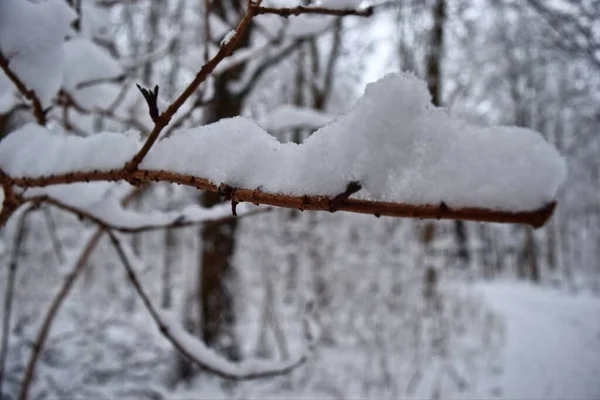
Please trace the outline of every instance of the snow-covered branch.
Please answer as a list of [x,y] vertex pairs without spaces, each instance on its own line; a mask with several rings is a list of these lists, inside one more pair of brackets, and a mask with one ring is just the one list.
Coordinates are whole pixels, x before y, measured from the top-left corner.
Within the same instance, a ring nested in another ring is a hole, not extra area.
[[291,361],[282,363],[262,360],[247,360],[237,363],[231,362],[218,354],[181,327],[174,316],[158,310],[152,303],[148,295],[145,291],[135,271],[131,262],[133,255],[121,242],[115,234],[109,230],[108,234],[121,262],[126,270],[128,278],[163,336],[172,343],[179,352],[191,361],[208,371],[222,377],[230,379],[243,380],[265,378],[285,374],[290,372],[304,364],[308,356],[304,354]]
[[[453,118],[444,111],[433,107],[425,83],[410,75],[392,74],[368,87],[366,93],[348,113],[317,131],[302,145],[279,142],[251,120],[239,117],[192,129],[156,143],[137,169],[129,169],[126,164],[137,152],[140,143],[135,137],[113,133],[104,133],[85,138],[58,136],[41,127],[28,125],[14,132],[0,144],[0,167],[5,173],[0,179],[4,186],[16,185],[25,188],[89,181],[126,181],[135,184],[157,181],[176,183],[220,193],[233,202],[248,202],[305,210],[346,211],[371,214],[419,218],[458,219],[494,222],[524,223],[537,227],[543,225],[552,213],[557,192],[566,172],[564,159],[537,132],[515,127],[478,127]],[[361,186],[356,195],[339,198],[352,181]],[[36,143],[41,152],[32,151],[25,143]]]

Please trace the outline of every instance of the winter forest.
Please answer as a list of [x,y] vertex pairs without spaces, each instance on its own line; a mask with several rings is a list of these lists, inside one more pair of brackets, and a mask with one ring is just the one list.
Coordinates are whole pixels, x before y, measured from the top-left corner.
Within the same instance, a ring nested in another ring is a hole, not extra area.
[[474,399],[598,399],[600,395],[600,49],[600,0],[0,0],[0,399]]

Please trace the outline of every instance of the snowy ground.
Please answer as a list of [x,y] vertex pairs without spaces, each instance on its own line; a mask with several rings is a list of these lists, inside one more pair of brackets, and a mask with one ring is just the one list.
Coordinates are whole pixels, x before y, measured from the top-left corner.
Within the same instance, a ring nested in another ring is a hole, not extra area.
[[511,399],[600,399],[600,299],[583,295],[574,296],[551,289],[516,283],[491,283],[477,286],[490,306],[504,318],[506,331],[504,347],[497,362],[491,365],[489,378],[480,380],[477,390],[480,397],[493,397]]

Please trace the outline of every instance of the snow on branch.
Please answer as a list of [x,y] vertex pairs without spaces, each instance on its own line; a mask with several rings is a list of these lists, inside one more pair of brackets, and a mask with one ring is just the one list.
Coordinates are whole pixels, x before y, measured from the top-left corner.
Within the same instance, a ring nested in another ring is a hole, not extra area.
[[[565,160],[538,132],[516,127],[478,127],[453,118],[443,110],[432,107],[426,84],[412,75],[390,74],[378,82],[368,85],[365,94],[347,114],[318,130],[301,145],[279,142],[251,120],[240,117],[225,119],[213,124],[187,130],[157,143],[135,171],[124,167],[139,148],[139,141],[131,135],[105,133],[86,138],[58,136],[42,127],[30,124],[11,134],[0,143],[0,167],[6,175],[0,177],[3,185],[16,185],[25,188],[88,181],[126,181],[136,184],[153,181],[165,181],[217,192],[233,202],[248,202],[306,210],[347,211],[380,215],[521,223],[542,226],[552,213],[557,192],[566,174]],[[361,186],[355,195],[332,203],[333,199],[344,193],[352,181]]]
[[229,379],[243,380],[265,378],[285,374],[290,372],[304,364],[308,356],[304,354],[294,360],[285,362],[276,362],[264,360],[247,360],[237,363],[232,362],[221,356],[182,328],[176,317],[164,311],[157,310],[146,293],[136,273],[131,261],[135,257],[131,250],[121,242],[114,233],[108,230],[111,241],[127,273],[128,278],[163,336],[168,339],[179,352],[191,361],[214,374]]

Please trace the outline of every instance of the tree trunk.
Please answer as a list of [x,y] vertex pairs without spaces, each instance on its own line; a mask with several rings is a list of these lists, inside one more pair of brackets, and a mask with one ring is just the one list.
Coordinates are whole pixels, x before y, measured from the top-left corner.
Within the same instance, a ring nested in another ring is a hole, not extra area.
[[[201,329],[201,335],[204,342],[209,346],[214,348],[230,359],[235,360],[240,358],[239,348],[234,333],[235,320],[233,295],[229,288],[233,272],[230,259],[235,249],[235,236],[237,225],[236,219],[222,223],[207,223],[202,226],[199,231],[202,249],[200,255],[199,293]],[[207,108],[205,114],[205,123],[209,124],[221,119],[241,115],[243,100],[240,96],[231,93],[228,88],[228,83],[239,77],[244,68],[244,64],[231,69],[215,79],[215,99]],[[202,205],[209,208],[222,202],[217,193],[205,192],[201,199]],[[212,7],[213,11],[223,18],[225,14],[225,5],[220,1],[214,1]],[[249,39],[250,28],[240,40],[240,47],[246,46]],[[241,8],[241,3],[237,5]]]

